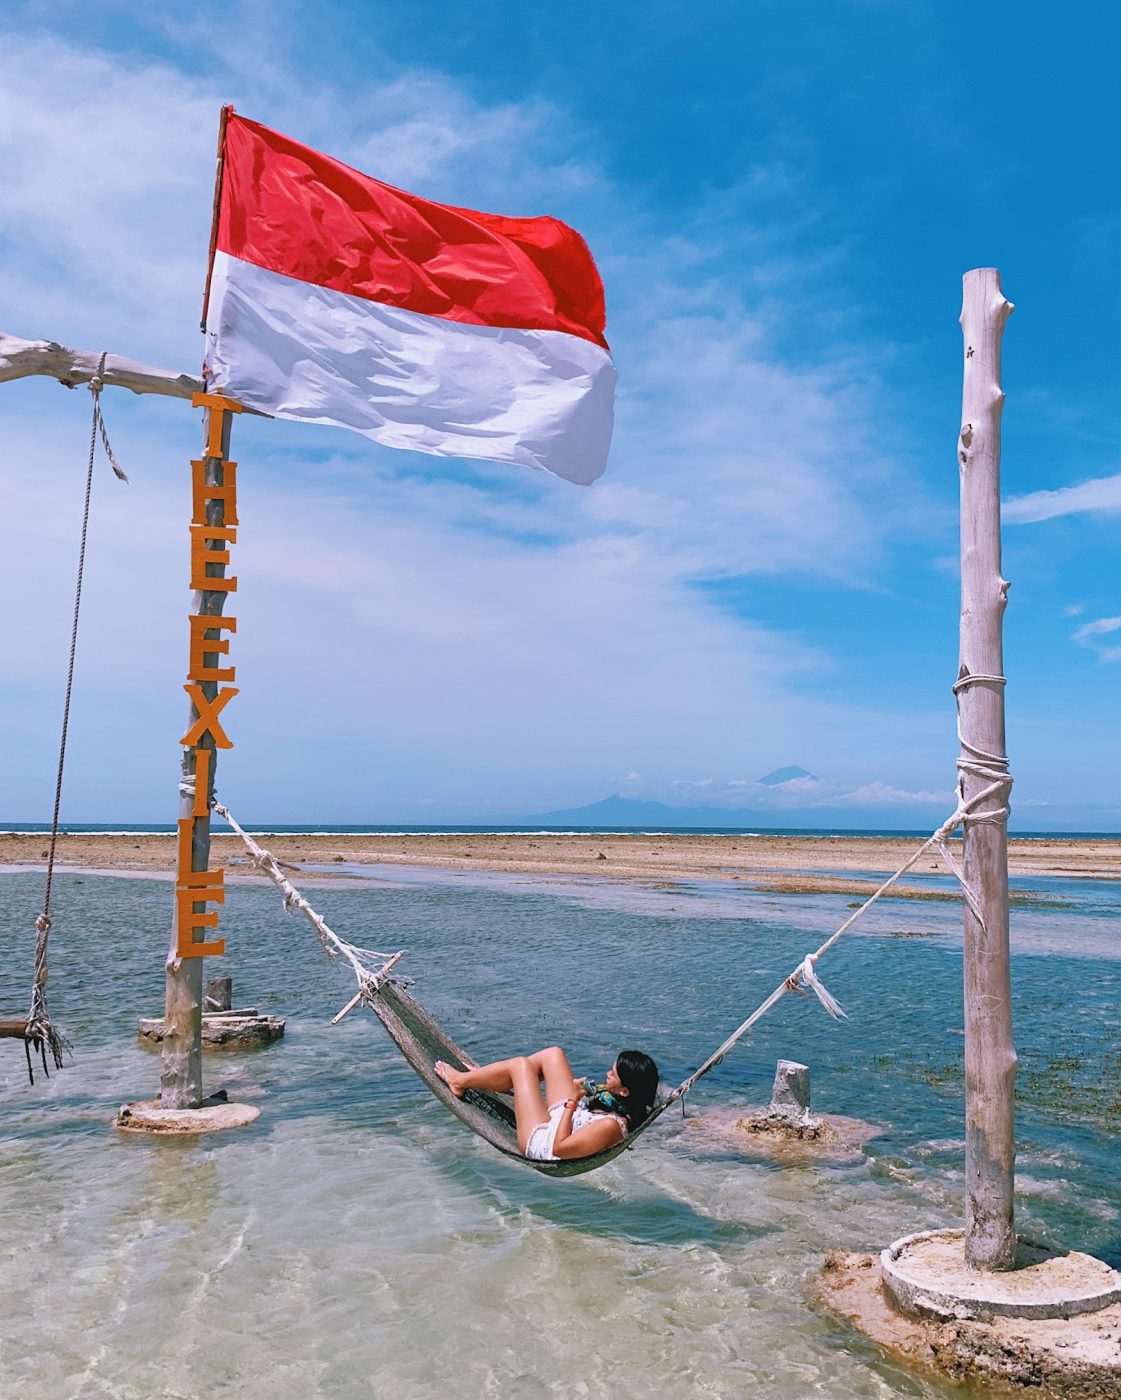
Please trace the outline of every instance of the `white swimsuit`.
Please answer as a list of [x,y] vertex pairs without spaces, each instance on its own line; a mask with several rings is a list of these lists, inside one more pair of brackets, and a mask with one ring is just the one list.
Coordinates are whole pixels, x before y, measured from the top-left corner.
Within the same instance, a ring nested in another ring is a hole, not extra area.
[[[543,1161],[559,1160],[554,1150],[555,1139],[559,1123],[566,1101],[560,1101],[548,1106],[549,1121],[537,1125],[532,1131],[527,1141],[524,1154],[529,1159]],[[584,1106],[583,1098],[574,1110],[571,1131],[574,1133],[591,1123],[605,1116],[613,1118],[620,1126],[625,1137],[628,1125],[622,1115],[594,1112]]]

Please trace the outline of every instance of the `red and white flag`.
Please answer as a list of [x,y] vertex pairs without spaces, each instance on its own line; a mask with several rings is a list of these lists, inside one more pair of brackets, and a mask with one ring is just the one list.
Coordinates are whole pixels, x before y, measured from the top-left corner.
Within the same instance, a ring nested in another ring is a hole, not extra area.
[[206,323],[208,388],[276,417],[348,427],[386,445],[444,456],[485,458],[543,468],[576,483],[589,484],[604,471],[611,436],[616,376],[606,342],[603,286],[588,248],[578,233],[554,218],[511,218],[440,205],[396,189],[231,112],[225,129],[223,173]]

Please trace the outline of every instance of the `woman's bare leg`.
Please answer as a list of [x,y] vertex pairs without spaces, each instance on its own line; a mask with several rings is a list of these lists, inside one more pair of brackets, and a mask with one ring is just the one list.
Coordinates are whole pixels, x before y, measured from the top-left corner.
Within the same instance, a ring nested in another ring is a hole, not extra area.
[[516,1059],[510,1063],[518,1145],[524,1153],[529,1138],[535,1128],[549,1121],[549,1115],[541,1096],[539,1071],[530,1057]]
[[572,1068],[565,1051],[560,1046],[552,1046],[537,1052],[529,1057],[529,1061],[545,1084],[545,1101],[548,1106],[575,1096],[576,1092]]
[[476,1089],[493,1092],[508,1093],[513,1091],[513,1068],[523,1056],[490,1063],[469,1071],[458,1070],[443,1061],[437,1061],[435,1067],[437,1073],[449,1086],[458,1098],[468,1089]]
[[467,1071],[457,1070],[443,1061],[436,1062],[436,1071],[459,1098],[468,1089],[508,1093],[514,1090],[514,1067],[524,1060],[534,1071],[538,1080],[545,1082],[545,1103],[552,1104],[573,1096],[575,1088],[571,1065],[564,1050],[558,1046],[550,1046],[527,1057],[519,1057],[498,1061]]
[[[534,1128],[548,1121],[549,1116],[540,1092],[542,1073],[535,1056],[510,1058],[468,1071],[458,1071],[442,1060],[435,1063],[436,1072],[460,1098],[468,1088],[494,1092],[513,1093],[518,1143],[522,1152]],[[571,1088],[571,1071],[567,1080]]]

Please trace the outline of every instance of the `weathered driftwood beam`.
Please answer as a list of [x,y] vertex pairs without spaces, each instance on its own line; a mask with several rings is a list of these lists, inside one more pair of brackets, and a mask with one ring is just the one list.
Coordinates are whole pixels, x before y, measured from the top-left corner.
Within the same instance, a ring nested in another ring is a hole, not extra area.
[[[53,377],[68,388],[88,383],[96,372],[101,352],[77,350],[44,340],[30,341],[0,332],[0,382],[35,376]],[[137,394],[158,394],[187,399],[204,388],[201,379],[148,365],[110,354],[106,358],[103,380],[105,385],[126,388]]]
[[[982,268],[964,274],[961,322],[964,341],[963,415],[958,448],[961,496],[961,602],[958,701],[961,741],[962,796],[967,801],[1006,774],[1002,628],[1009,584],[1001,578],[1000,463],[1002,409],[1001,346],[1005,324],[1013,306],[1003,297],[998,269]],[[964,873],[984,922],[966,905],[964,915],[964,966],[966,1129],[965,1197],[967,1262],[975,1269],[998,1270],[1013,1268],[1015,1245],[1013,1207],[1015,1145],[1013,1092],[1016,1068],[1011,1009],[1007,853],[1007,784],[1001,786],[964,824]]]
[[0,1038],[17,1038],[25,1041],[30,1038],[27,1031],[27,1023],[25,1019],[21,1018],[16,1020],[10,1019],[0,1020]]

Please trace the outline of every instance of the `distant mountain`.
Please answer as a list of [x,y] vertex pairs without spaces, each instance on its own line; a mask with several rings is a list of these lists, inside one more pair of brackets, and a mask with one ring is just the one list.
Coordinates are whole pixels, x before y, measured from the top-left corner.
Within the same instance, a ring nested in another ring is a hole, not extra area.
[[642,829],[690,828],[739,830],[922,831],[945,815],[942,803],[915,805],[856,805],[778,806],[765,810],[708,806],[674,806],[656,801],[631,799],[615,794],[605,799],[579,807],[510,818],[511,825],[545,827],[637,828]]
[[777,786],[798,779],[808,779],[814,781],[818,781],[815,775],[798,766],[788,766],[780,768],[757,780],[759,785],[768,786]]
[[758,813],[744,810],[714,807],[675,807],[661,802],[632,799],[615,794],[607,798],[581,807],[525,816],[518,818],[518,825],[633,827],[718,827],[739,829],[774,824],[774,814],[765,819]]

